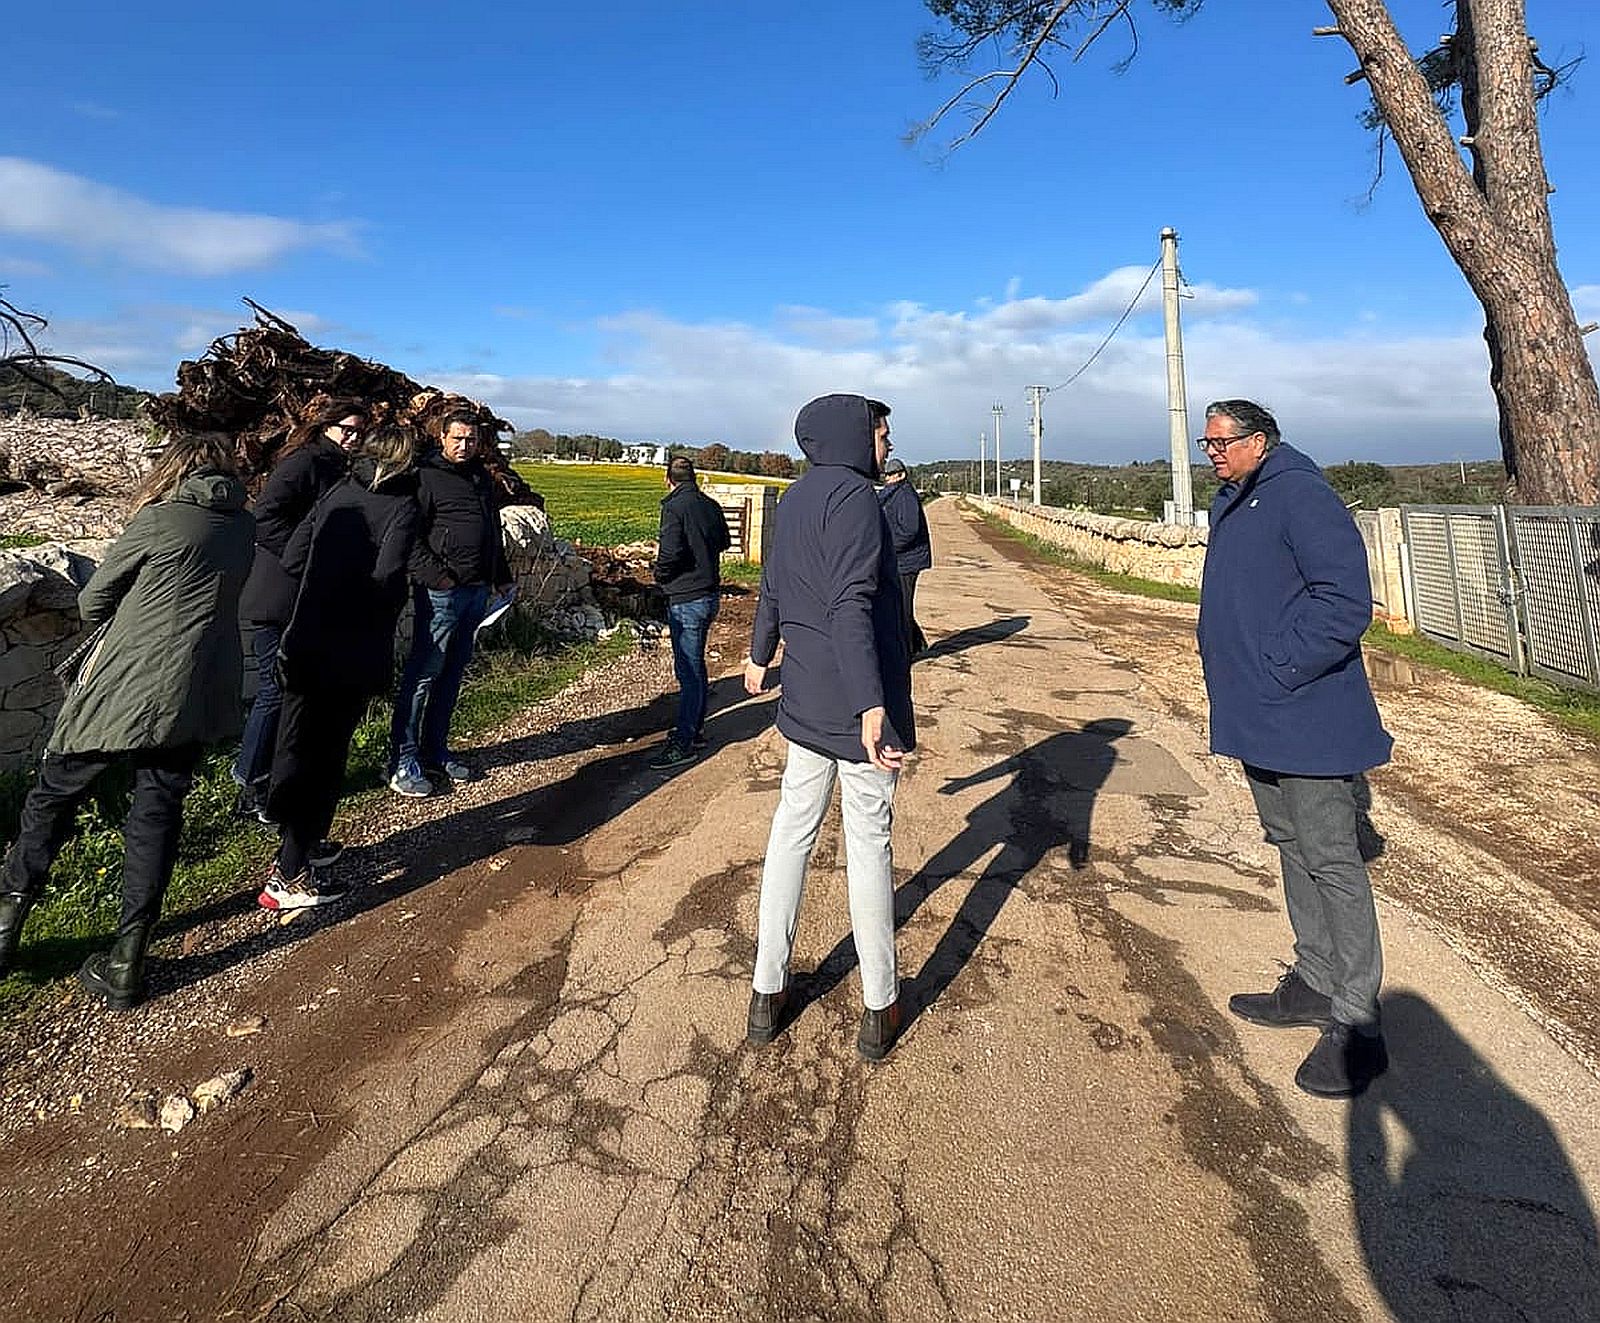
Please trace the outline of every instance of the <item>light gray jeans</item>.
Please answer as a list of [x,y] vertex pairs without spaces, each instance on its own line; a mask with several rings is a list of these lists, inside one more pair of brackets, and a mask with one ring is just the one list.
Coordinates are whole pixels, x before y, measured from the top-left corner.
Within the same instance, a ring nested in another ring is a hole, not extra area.
[[1373,1025],[1378,1019],[1378,995],[1383,973],[1381,942],[1369,876],[1358,844],[1358,810],[1352,778],[1291,776],[1245,765],[1245,771],[1268,842],[1279,848],[1288,914],[1295,937],[1295,967],[1308,987],[1331,998],[1333,1019],[1356,1025]]
[[891,1006],[898,993],[895,945],[891,836],[893,798],[897,776],[867,764],[836,760],[791,742],[765,857],[759,903],[758,940],[753,985],[756,992],[777,993],[786,986],[807,867],[837,779],[840,783],[850,913],[866,1008],[877,1010]]

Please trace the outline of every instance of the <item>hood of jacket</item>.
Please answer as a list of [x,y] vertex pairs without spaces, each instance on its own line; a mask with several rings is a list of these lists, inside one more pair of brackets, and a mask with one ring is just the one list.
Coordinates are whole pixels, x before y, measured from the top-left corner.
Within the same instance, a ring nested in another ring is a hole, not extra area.
[[172,499],[210,509],[222,511],[242,510],[246,504],[247,492],[242,482],[234,476],[215,471],[201,470],[190,474],[181,481]]
[[879,477],[873,438],[873,421],[865,397],[846,394],[835,394],[816,398],[802,408],[796,418],[795,435],[803,454],[814,466],[843,466],[871,479]]
[[1321,480],[1323,476],[1320,467],[1308,456],[1288,444],[1280,442],[1269,451],[1255,470],[1237,483],[1224,483],[1219,489],[1213,502],[1213,518],[1219,518],[1234,506],[1244,495],[1257,489],[1261,484],[1294,472],[1307,472]]

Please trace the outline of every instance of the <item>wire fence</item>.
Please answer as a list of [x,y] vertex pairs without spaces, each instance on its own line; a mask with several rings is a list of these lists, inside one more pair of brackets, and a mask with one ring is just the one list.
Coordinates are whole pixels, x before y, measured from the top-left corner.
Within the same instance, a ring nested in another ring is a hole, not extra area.
[[1401,515],[1412,619],[1421,632],[1448,645],[1491,658],[1522,674],[1531,673],[1564,685],[1600,689],[1600,508],[1473,506],[1401,506]]

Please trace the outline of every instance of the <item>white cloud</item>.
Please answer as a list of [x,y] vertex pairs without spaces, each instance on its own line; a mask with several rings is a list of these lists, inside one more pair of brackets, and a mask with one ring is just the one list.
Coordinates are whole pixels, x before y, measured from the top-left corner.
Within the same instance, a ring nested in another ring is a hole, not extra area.
[[1600,319],[1600,284],[1586,284],[1571,288],[1570,295],[1576,314],[1580,322]]
[[353,228],[344,222],[313,224],[279,217],[164,205],[24,158],[0,156],[0,230],[157,270],[194,275],[218,275],[267,265],[294,251],[311,248],[352,249]]
[[[600,321],[613,370],[581,377],[409,371],[486,399],[522,426],[691,442],[716,439],[743,448],[792,448],[792,416],[808,398],[830,391],[861,391],[892,402],[901,456],[916,460],[976,455],[978,431],[993,429],[990,407],[998,398],[1006,407],[1005,454],[1020,457],[1026,436],[1026,385],[1061,383],[1088,358],[1138,287],[1145,271],[1112,273],[1065,300],[1016,299],[978,311],[935,309],[906,301],[883,309],[874,338],[863,338],[868,318],[834,318],[819,309],[781,310],[769,328],[731,322],[690,324],[653,312],[623,312]],[[1494,414],[1481,335],[1474,326],[1450,336],[1267,330],[1244,315],[1258,303],[1252,291],[1202,288],[1183,308],[1193,431],[1200,431],[1199,412],[1210,398],[1251,396],[1276,409],[1287,436],[1328,463],[1357,458],[1399,462],[1496,453]],[[1127,323],[1083,378],[1046,398],[1045,453],[1054,458],[1107,462],[1164,455],[1168,446],[1164,346],[1159,325],[1136,318]],[[805,333],[837,322],[852,332],[841,339]]]
[[35,279],[48,277],[51,273],[51,269],[43,263],[30,259],[0,255],[0,278],[12,278]]
[[[48,330],[38,338],[41,348],[79,358],[98,365],[124,383],[155,391],[174,390],[176,366],[181,359],[200,357],[215,339],[254,323],[249,310],[234,311],[178,305],[151,304],[120,309],[112,316],[101,318],[51,318]],[[273,310],[312,340],[340,331],[337,325],[311,311],[277,309]],[[341,338],[353,338],[348,331]]]

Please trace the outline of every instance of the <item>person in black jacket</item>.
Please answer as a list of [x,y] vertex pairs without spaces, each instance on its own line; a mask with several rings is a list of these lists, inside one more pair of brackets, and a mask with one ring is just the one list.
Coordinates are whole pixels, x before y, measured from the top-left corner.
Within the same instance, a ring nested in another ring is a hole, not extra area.
[[661,771],[691,762],[705,742],[702,732],[709,694],[705,657],[707,634],[718,613],[720,601],[720,554],[732,544],[722,507],[698,489],[693,462],[679,455],[667,464],[668,495],[661,504],[658,558],[654,568],[655,579],[667,596],[669,632],[680,695],[676,726],[665,747],[650,766]]
[[867,1060],[880,1060],[888,1053],[901,1026],[894,935],[891,830],[893,793],[904,755],[916,746],[908,658],[900,622],[899,584],[891,536],[873,488],[889,450],[888,406],[855,395],[829,395],[806,404],[796,419],[796,437],[811,466],[780,500],[771,546],[764,566],[744,686],[753,695],[760,691],[781,639],[784,648],[777,724],[790,746],[764,864],[759,909],[757,950],[747,1033],[751,1043],[769,1043],[779,1030],[788,994],[788,970],[806,868],[836,780],[840,781],[853,933],[861,971],[864,1009],[857,1046]]
[[239,606],[241,618],[251,626],[251,644],[256,666],[257,688],[231,775],[240,788],[238,811],[242,816],[266,819],[264,807],[282,703],[275,665],[283,628],[292,612],[298,584],[285,570],[281,559],[292,536],[308,517],[317,500],[345,476],[351,454],[360,443],[366,420],[362,409],[348,400],[335,400],[320,408],[292,433],[252,508],[256,519],[256,554]]
[[931,542],[925,512],[915,489],[907,480],[907,471],[901,460],[890,458],[883,467],[884,482],[878,495],[893,539],[902,599],[902,628],[907,641],[908,655],[914,658],[926,649],[926,640],[914,614],[914,600],[918,575],[931,567]]
[[432,793],[434,776],[457,782],[475,779],[475,771],[448,751],[449,727],[478,627],[486,613],[491,585],[497,595],[510,592],[512,581],[505,554],[496,485],[479,456],[480,436],[474,414],[453,412],[442,421],[440,449],[422,457],[418,465],[419,526],[411,566],[415,609],[412,645],[397,693],[391,729],[390,789],[406,797],[424,797]]
[[418,521],[414,431],[402,424],[388,424],[374,432],[354,458],[349,476],[322,498],[286,548],[282,564],[301,583],[291,616],[283,633],[279,659],[285,691],[280,731],[272,767],[268,812],[280,825],[280,845],[259,900],[268,909],[305,908],[340,898],[348,888],[319,874],[316,856],[337,808],[352,736],[373,697],[386,692],[392,682],[395,628],[406,597],[408,572]]

